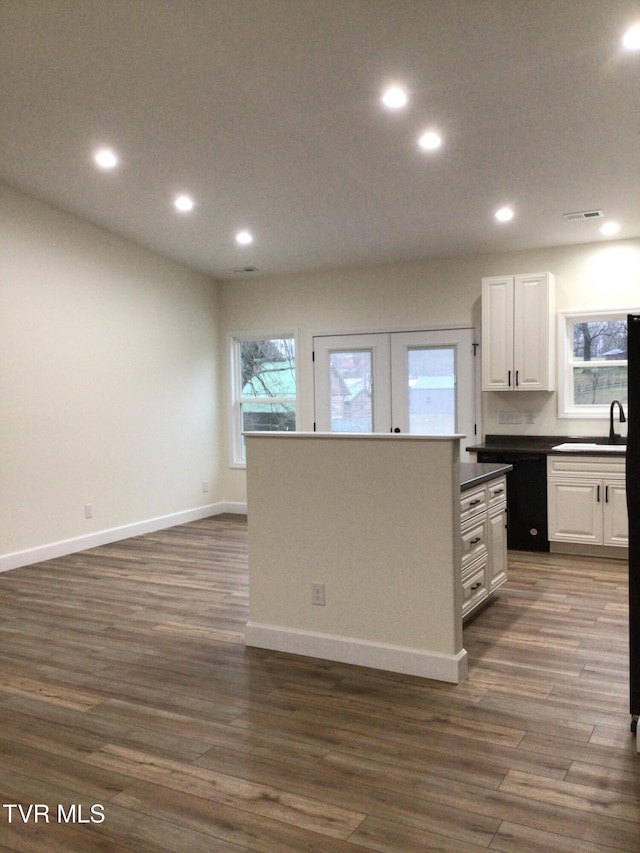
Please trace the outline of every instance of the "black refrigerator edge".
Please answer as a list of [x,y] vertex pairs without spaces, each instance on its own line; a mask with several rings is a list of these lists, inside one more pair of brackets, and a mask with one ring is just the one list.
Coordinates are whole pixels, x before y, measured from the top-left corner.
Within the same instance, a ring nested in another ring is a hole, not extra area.
[[631,731],[637,734],[637,725],[640,714],[640,315],[628,314],[628,426],[626,464],[626,488],[629,529],[629,642]]

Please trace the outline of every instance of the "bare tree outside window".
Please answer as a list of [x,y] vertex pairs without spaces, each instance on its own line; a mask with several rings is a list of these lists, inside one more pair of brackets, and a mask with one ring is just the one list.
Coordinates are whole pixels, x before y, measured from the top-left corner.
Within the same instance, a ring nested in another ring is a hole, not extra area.
[[238,370],[236,392],[236,428],[238,432],[235,442],[237,462],[244,460],[244,443],[240,434],[250,431],[294,431],[296,427],[296,389],[295,338],[284,337],[236,339]]

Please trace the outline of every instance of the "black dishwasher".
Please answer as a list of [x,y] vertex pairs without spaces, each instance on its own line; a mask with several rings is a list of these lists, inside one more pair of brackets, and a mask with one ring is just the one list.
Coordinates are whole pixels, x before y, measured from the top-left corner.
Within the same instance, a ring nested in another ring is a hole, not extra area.
[[477,461],[510,464],[514,467],[507,475],[507,548],[516,550],[539,551],[549,551],[547,516],[546,456],[542,454],[513,452],[506,450],[499,451],[477,450]]

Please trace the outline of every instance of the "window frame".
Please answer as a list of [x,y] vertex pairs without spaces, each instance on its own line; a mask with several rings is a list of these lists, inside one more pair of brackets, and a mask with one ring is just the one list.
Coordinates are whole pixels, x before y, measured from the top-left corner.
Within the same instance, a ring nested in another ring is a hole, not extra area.
[[241,345],[247,341],[270,340],[282,340],[289,339],[293,341],[294,351],[295,397],[273,397],[268,399],[275,404],[294,405],[296,429],[299,423],[299,380],[298,357],[299,349],[297,332],[290,330],[283,331],[235,332],[228,335],[230,397],[231,401],[230,412],[230,438],[229,447],[231,468],[246,468],[246,460],[244,454],[242,406],[246,404],[259,402],[260,398],[242,396],[242,378]]
[[[586,322],[626,320],[628,314],[637,313],[637,309],[619,308],[621,309],[591,310],[570,310],[558,312],[558,418],[573,419],[609,419],[610,404],[595,404],[587,406],[577,406],[574,401],[573,369],[575,365],[573,358],[573,327],[576,322]],[[595,366],[612,366],[618,364],[628,365],[628,358],[614,361],[605,361],[598,359],[593,362]]]

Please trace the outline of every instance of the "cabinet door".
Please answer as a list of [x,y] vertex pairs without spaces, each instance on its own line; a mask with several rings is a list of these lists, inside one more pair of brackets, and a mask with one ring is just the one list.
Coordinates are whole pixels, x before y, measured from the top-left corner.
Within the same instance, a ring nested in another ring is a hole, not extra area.
[[628,517],[626,499],[626,490],[624,482],[619,480],[603,480],[604,502],[603,533],[603,544],[624,547],[628,547],[629,542],[628,533]]
[[391,333],[391,409],[393,431],[416,435],[444,435],[459,433],[465,436],[460,443],[460,461],[468,461],[469,455],[465,449],[474,435],[475,417],[475,386],[473,349],[474,329],[455,328],[438,330]]
[[506,506],[501,506],[489,511],[488,516],[488,524],[489,552],[487,568],[487,588],[490,593],[507,579],[507,540],[506,517]]
[[602,495],[602,484],[600,480],[574,479],[576,480],[550,478],[548,482],[548,532],[549,540],[596,544],[602,544],[602,504],[599,499]]
[[513,330],[514,306],[513,276],[484,278],[482,284],[482,390],[501,391],[512,389],[514,378],[513,370],[514,342]]
[[516,275],[514,279],[514,375],[513,382],[514,390],[553,390],[552,378],[550,372],[551,348],[550,331],[550,284],[548,274],[542,273],[533,275]]

